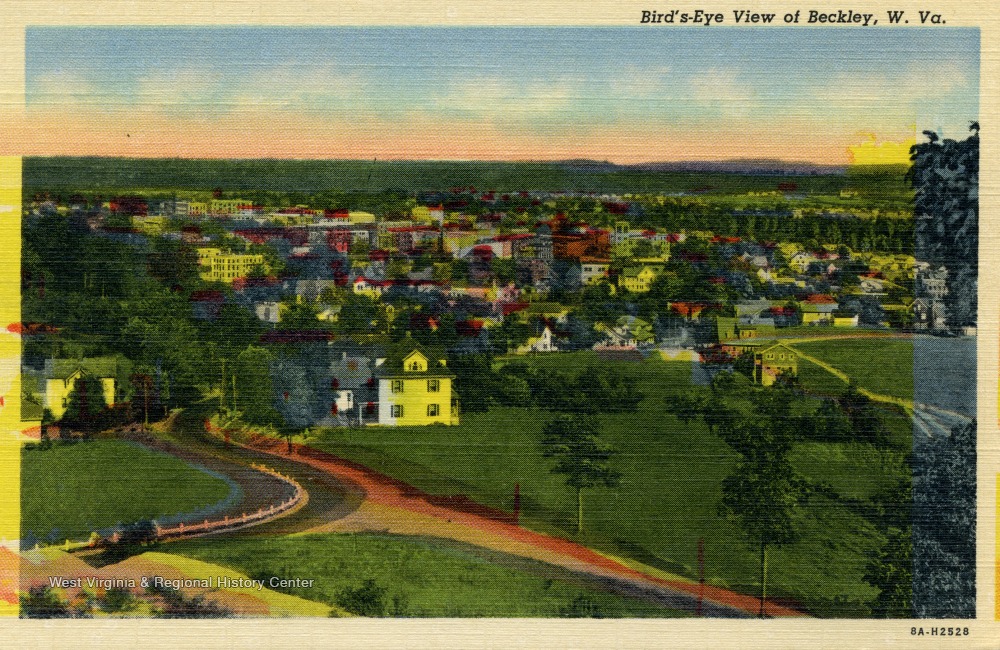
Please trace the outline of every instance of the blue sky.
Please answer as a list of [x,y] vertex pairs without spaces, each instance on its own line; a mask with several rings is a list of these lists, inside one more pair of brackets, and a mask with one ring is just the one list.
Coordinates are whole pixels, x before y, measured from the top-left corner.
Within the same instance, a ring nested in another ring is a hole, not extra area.
[[978,118],[979,34],[977,29],[866,28],[452,28],[233,28],[41,27],[26,30],[26,94],[29,108],[37,113],[137,111],[160,123],[174,119],[178,129],[192,128],[191,120],[233,120],[270,114],[273,120],[334,126],[354,120],[392,130],[434,123],[443,135],[470,132],[466,127],[477,124],[495,135],[560,140],[590,138],[597,147],[613,132],[640,142],[644,131],[654,138],[710,131],[725,133],[735,152],[740,132],[762,137],[765,130],[817,134],[840,146],[849,133],[868,132],[890,139],[932,127],[952,137],[964,137],[969,120]]

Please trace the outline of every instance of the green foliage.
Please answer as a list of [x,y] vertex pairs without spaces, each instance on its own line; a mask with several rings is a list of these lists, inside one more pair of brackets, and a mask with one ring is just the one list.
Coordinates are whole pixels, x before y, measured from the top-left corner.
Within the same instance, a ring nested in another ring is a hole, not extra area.
[[19,601],[21,618],[69,618],[75,616],[68,601],[61,597],[57,591],[48,586],[34,586],[29,589],[27,594],[20,594]]
[[929,141],[911,147],[912,168],[907,176],[915,188],[916,241],[918,258],[948,268],[946,304],[948,308],[947,322],[953,326],[976,325],[979,233],[978,225],[979,207],[979,124],[974,122],[970,128],[973,134],[963,141],[947,139],[940,141],[936,133],[924,131]]
[[598,427],[593,419],[579,416],[563,415],[555,418],[545,425],[542,438],[543,456],[555,459],[555,464],[552,471],[566,476],[567,485],[579,489],[599,486],[614,487],[620,481],[620,474],[608,466],[608,461],[614,453],[614,449],[600,442]]
[[[512,380],[524,382],[530,389],[527,401],[515,401],[502,398],[499,403],[514,406],[531,406],[570,413],[591,414],[628,412],[634,410],[644,396],[638,389],[634,380],[612,367],[589,365],[574,376],[545,368],[537,368],[523,362],[514,361],[502,367],[499,372],[501,385]],[[523,393],[518,391],[515,398],[523,399]],[[501,388],[506,397],[507,391]]]
[[796,473],[788,458],[795,435],[791,414],[791,394],[776,385],[768,389],[755,389],[750,395],[753,409],[729,419],[718,428],[721,438],[740,455],[731,474],[722,483],[722,496],[719,507],[720,513],[734,521],[750,546],[760,549],[760,616],[764,617],[767,576],[767,552],[769,547],[788,545],[796,539],[795,511],[804,496],[805,483]]
[[344,609],[359,616],[372,617],[381,617],[387,615],[387,590],[373,579],[368,578],[361,586],[354,588],[346,588],[338,595],[337,604]]
[[578,504],[577,532],[583,532],[583,515],[582,490],[598,486],[613,487],[619,485],[621,474],[607,463],[616,450],[600,441],[598,426],[592,418],[570,415],[561,415],[548,422],[543,428],[541,444],[544,457],[556,459],[551,471],[565,476],[567,485],[576,489]]
[[869,398],[857,391],[853,384],[848,386],[837,402],[850,423],[851,438],[876,445],[884,446],[891,442],[891,436],[884,417]]
[[272,405],[273,395],[273,383],[271,373],[271,364],[275,359],[275,355],[265,348],[250,345],[236,357],[233,370],[236,386],[235,410],[242,412],[246,421],[252,424],[279,427],[282,423],[281,416]]
[[912,487],[909,480],[901,480],[877,496],[875,502],[885,540],[880,548],[869,552],[865,580],[880,590],[871,607],[873,616],[881,618],[914,618],[913,599],[913,544],[911,519]]
[[69,394],[66,409],[60,421],[60,426],[81,431],[87,437],[103,428],[108,420],[106,416],[108,405],[104,395],[103,386],[100,378],[85,373],[76,380],[73,390]]
[[916,454],[913,477],[913,542],[914,612],[917,617],[952,618],[973,618],[976,614],[976,501],[977,490],[976,451],[977,425],[973,422],[955,427],[948,438],[924,442]]

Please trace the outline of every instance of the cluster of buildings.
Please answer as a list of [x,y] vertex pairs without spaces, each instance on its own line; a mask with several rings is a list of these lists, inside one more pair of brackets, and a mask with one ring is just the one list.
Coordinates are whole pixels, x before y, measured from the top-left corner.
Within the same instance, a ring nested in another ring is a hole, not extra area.
[[[599,226],[567,215],[548,194],[530,195],[538,208],[530,218],[525,212],[481,211],[473,214],[439,203],[411,203],[408,214],[386,216],[358,210],[260,206],[241,199],[147,201],[139,197],[119,197],[87,213],[92,231],[138,243],[156,237],[180,240],[196,253],[200,279],[207,285],[189,293],[193,317],[212,321],[226,302],[241,304],[263,322],[277,327],[295,305],[311,305],[319,322],[338,323],[354,297],[368,299],[375,308],[367,332],[433,332],[450,316],[460,339],[472,348],[507,322],[530,326],[528,336],[508,348],[513,354],[550,353],[584,347],[616,351],[675,346],[695,347],[706,355],[753,353],[756,380],[767,385],[783,372],[797,372],[794,355],[773,338],[788,326],[945,328],[946,270],[932,268],[910,256],[853,252],[838,244],[807,251],[801,244],[760,242],[706,232],[676,232],[634,227],[636,206],[615,196],[605,197]],[[324,340],[323,369],[312,379],[328,387],[309,394],[310,423],[405,425],[458,423],[458,403],[443,353],[431,352],[415,343],[402,350],[346,349],[337,341]],[[726,299],[663,300],[654,318],[642,318],[632,309],[587,325],[586,331],[568,324],[577,309],[548,298],[605,284],[609,295],[628,301],[650,296],[663,274],[676,274],[677,264],[697,269]],[[56,414],[74,379],[49,373],[45,381],[63,380],[63,389],[46,384],[45,405]],[[128,229],[103,227],[102,217],[125,213],[132,223]],[[277,403],[295,402],[296,391],[289,389]],[[36,210],[64,208],[41,205]]]

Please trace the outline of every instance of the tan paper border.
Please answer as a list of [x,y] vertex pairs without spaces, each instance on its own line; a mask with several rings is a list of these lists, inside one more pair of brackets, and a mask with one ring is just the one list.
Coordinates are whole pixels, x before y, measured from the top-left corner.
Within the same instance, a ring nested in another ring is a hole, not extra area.
[[[286,25],[637,25],[640,10],[747,9],[780,12],[815,9],[840,9],[870,12],[931,10],[945,15],[948,26],[978,26],[981,30],[980,120],[982,124],[980,290],[978,355],[979,477],[978,620],[962,622],[841,620],[772,621],[686,620],[601,621],[581,620],[274,620],[264,619],[213,621],[38,621],[0,620],[1,637],[23,647],[118,645],[179,648],[212,646],[283,647],[428,647],[445,648],[514,647],[771,647],[780,648],[899,647],[908,648],[931,647],[991,648],[1000,646],[1000,624],[995,620],[996,546],[996,495],[1000,465],[998,438],[998,373],[1000,297],[1000,225],[997,215],[1000,160],[997,135],[1000,31],[999,12],[986,1],[929,0],[922,2],[857,1],[823,5],[818,2],[706,0],[702,2],[599,0],[588,2],[509,0],[461,1],[401,0],[390,4],[361,0],[299,1],[275,0],[226,0],[197,2],[0,0],[0,155],[17,155],[24,144],[13,141],[10,126],[20,124],[24,114],[24,30],[26,25],[184,24]],[[970,636],[957,638],[911,637],[911,626],[950,625],[969,626]],[[656,29],[727,29],[731,24],[716,27],[652,27]]]

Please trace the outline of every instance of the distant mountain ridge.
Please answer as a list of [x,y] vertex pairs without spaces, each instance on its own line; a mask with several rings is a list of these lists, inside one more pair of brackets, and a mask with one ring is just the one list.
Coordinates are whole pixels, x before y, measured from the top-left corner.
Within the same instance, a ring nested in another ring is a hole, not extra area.
[[666,172],[694,172],[727,173],[757,175],[794,175],[843,174],[848,167],[844,165],[826,165],[808,162],[761,158],[762,159],[735,159],[715,161],[666,161],[621,165],[604,161],[581,159],[563,160],[556,163],[570,170],[607,173],[621,171]]

